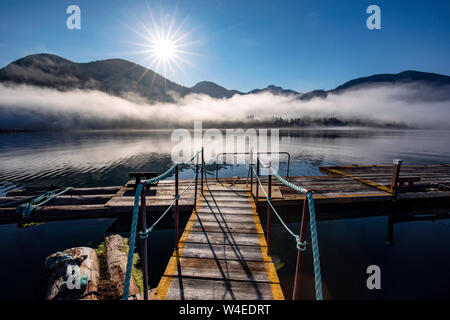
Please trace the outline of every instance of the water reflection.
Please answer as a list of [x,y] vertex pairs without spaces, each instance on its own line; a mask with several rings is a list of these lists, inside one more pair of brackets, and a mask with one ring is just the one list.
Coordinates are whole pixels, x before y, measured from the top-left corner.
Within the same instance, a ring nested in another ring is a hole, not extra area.
[[[0,181],[5,189],[13,184],[22,185],[49,185],[94,186],[123,184],[126,180],[128,171],[137,170],[155,170],[160,172],[170,167],[170,156],[174,143],[170,141],[171,131],[96,131],[94,132],[61,132],[25,133],[0,135]],[[450,152],[448,146],[449,131],[411,131],[349,130],[281,130],[280,135],[280,151],[290,152],[292,157],[291,173],[299,175],[318,175],[318,166],[342,164],[353,164],[390,163],[395,158],[402,158],[407,163],[435,163],[450,162]],[[223,166],[221,176],[246,174],[245,169]]]

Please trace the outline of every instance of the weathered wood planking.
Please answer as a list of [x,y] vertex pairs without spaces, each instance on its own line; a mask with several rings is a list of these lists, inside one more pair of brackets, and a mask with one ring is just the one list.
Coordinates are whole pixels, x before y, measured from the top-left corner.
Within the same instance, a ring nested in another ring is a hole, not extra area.
[[185,300],[242,300],[261,300],[284,299],[278,277],[271,259],[266,253],[267,246],[252,196],[244,186],[237,187],[235,192],[227,188],[214,186],[210,189],[205,191],[205,196],[200,199],[190,219],[180,240],[179,249],[174,252],[156,290],[154,299]]
[[[323,201],[327,203],[341,203],[349,202],[352,198],[356,201],[384,201],[391,198],[391,194],[353,180],[346,177],[333,175],[333,176],[291,177],[288,180],[312,191],[318,202]],[[164,210],[172,201],[175,195],[175,188],[173,179],[159,182],[147,196],[147,208],[149,212]],[[242,188],[246,186],[251,187],[246,179],[226,178],[221,178],[222,185],[213,179],[209,179],[211,187],[214,189],[214,195],[217,200],[221,200],[228,201],[232,199],[235,201],[242,201],[241,197],[234,197],[233,193],[239,194],[245,198],[247,194],[245,190],[230,192],[229,186],[232,182],[234,187]],[[125,212],[129,211],[133,208],[134,200],[134,181],[129,181],[105,206],[112,212]],[[294,200],[302,200],[304,196],[285,186],[276,179],[273,179],[272,198],[275,202],[297,205]],[[194,198],[194,191],[191,187],[183,196],[179,201],[180,206],[180,210],[187,211],[192,210]],[[265,196],[259,185],[259,193],[258,202],[265,202]],[[180,191],[187,185],[189,180],[180,180]],[[260,177],[267,193],[267,177]],[[256,182],[253,183],[253,194],[256,195]],[[208,200],[208,194],[204,195]]]
[[[316,176],[288,177],[287,180],[312,191],[317,205],[348,205],[359,206],[365,204],[380,204],[392,201],[393,197],[390,188],[393,171],[393,165],[355,165],[351,166],[325,167],[319,169],[328,175]],[[105,217],[113,217],[131,213],[134,205],[134,180],[130,180],[123,186],[88,188],[74,188],[62,195],[55,198],[34,212],[29,220],[36,220],[40,221]],[[408,190],[397,193],[397,199],[407,201],[418,200],[430,203],[434,199],[444,201],[450,197],[450,165],[402,165],[399,178],[416,177],[421,179],[414,184],[425,189]],[[248,219],[245,212],[240,214],[240,204],[248,202],[246,187],[251,187],[247,178],[220,178],[220,182],[209,177],[209,184],[214,191],[214,201],[220,202],[223,216],[233,223],[245,223]],[[175,180],[163,180],[147,192],[147,207],[149,214],[157,214],[165,210],[173,200],[175,193]],[[44,193],[51,188],[33,187],[33,188],[10,190],[5,197],[0,197],[0,223],[12,223],[22,221],[22,216],[15,214],[15,206],[1,207],[5,203]],[[299,206],[305,197],[273,178],[272,196],[275,206]],[[179,201],[181,212],[189,214],[194,206],[194,190],[192,186]],[[258,205],[265,205],[266,201],[263,190],[259,187]],[[188,185],[191,180],[179,180],[180,192]],[[260,176],[266,192],[268,176]],[[211,195],[205,194],[205,200],[212,201]],[[253,194],[256,195],[256,183],[254,179]],[[229,186],[242,190],[230,191]],[[320,210],[318,214],[319,220],[322,213]],[[208,230],[214,230],[211,224]],[[210,215],[203,219],[211,219]],[[201,217],[205,213],[200,212]]]
[[[416,191],[418,190],[402,192],[397,194],[397,199],[413,199],[436,198],[441,198],[450,197],[450,192],[447,190],[440,190],[434,187],[441,184],[446,185],[450,182],[450,166],[445,164],[439,165],[401,165],[399,178],[418,177],[420,180],[414,184],[419,185],[427,190]],[[350,179],[357,180],[365,184],[371,184],[378,189],[391,188],[394,165],[388,166],[379,166],[375,165],[369,166],[360,166],[354,165],[352,166],[328,167],[319,168],[321,171],[326,173],[340,176],[344,176]]]

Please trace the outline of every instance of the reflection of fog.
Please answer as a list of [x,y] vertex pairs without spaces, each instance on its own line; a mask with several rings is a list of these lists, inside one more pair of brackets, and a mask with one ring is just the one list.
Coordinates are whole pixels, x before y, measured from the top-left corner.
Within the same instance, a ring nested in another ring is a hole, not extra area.
[[448,148],[448,142],[450,138],[450,131],[395,130],[390,131],[359,129],[350,130],[346,129],[318,129],[316,130],[284,130],[280,132],[280,151],[288,151],[294,159],[328,162],[339,164],[391,164],[393,159],[398,158],[404,159],[408,164],[445,163],[450,162],[450,152]]
[[123,164],[129,167],[139,166],[150,157],[155,159],[162,158],[170,159],[171,146],[169,134],[155,133],[151,134],[134,132],[117,134],[110,132],[82,132],[70,134],[58,133],[32,133],[0,136],[0,160],[1,164],[0,175],[0,180],[13,180],[24,177],[37,178],[50,177],[54,175],[63,175],[70,172],[89,173],[109,171]]
[[[162,172],[171,166],[171,157],[172,147],[177,143],[171,141],[171,131],[93,131],[95,132],[47,133],[35,133],[0,135],[0,185],[9,182],[24,184],[33,184],[40,183],[44,185],[56,184],[63,185],[92,186],[122,184],[128,179],[128,172],[137,170]],[[318,129],[314,130],[280,130],[279,152],[290,152],[292,159],[290,171],[291,175],[305,175],[318,174],[317,167],[322,166],[344,164],[390,164],[394,158],[401,158],[408,164],[429,164],[450,163],[450,153],[448,145],[450,131],[419,131],[347,130]],[[220,168],[220,176],[248,176],[248,167],[223,165]],[[280,172],[286,173],[286,156],[280,156]],[[180,178],[189,178],[192,173],[189,169],[185,169],[180,174]],[[214,175],[215,165],[208,165],[209,174]]]

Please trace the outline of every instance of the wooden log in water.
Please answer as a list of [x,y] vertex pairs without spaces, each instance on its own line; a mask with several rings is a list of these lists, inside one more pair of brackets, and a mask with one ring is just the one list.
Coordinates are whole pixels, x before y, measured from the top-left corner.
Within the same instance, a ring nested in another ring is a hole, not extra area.
[[[125,246],[124,239],[119,235],[116,234],[106,237],[106,242],[107,262],[108,278],[111,286],[111,290],[116,290],[116,295],[120,297],[123,293],[126,272],[127,260],[127,254],[125,250]],[[130,280],[130,285],[129,289],[130,295],[134,295],[139,293],[139,289],[134,278],[132,276]]]
[[[48,273],[48,280],[46,298],[48,300],[72,300],[76,299],[89,300],[99,300],[98,290],[99,276],[99,267],[97,255],[94,249],[86,247],[76,247],[50,255],[46,260],[46,266]],[[87,281],[83,284],[81,280],[84,276]],[[81,283],[76,284],[77,280]],[[77,267],[78,271],[75,270]]]
[[16,208],[0,208],[0,224],[10,223],[14,223],[30,221],[42,221],[65,220],[75,219],[98,218],[102,218],[117,217],[117,215],[110,214],[103,204],[98,204],[96,205],[68,205],[46,206],[36,208],[32,213],[30,218],[24,219],[21,215],[16,213]]
[[[83,195],[67,195],[63,194],[53,199],[46,203],[46,205],[81,205],[100,204],[104,204],[110,200],[113,195],[109,194]],[[11,196],[7,197],[0,197],[0,205],[8,203],[15,201],[24,200],[26,203],[27,196]],[[19,205],[19,204],[11,207]]]

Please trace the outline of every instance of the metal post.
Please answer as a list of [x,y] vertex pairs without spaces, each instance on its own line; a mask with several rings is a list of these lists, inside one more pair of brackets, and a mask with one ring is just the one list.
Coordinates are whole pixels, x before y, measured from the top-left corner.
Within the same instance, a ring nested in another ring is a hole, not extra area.
[[198,171],[199,173],[198,157],[197,159],[196,167],[195,174],[196,172],[195,181],[195,185],[194,202],[194,209],[196,208],[197,198],[198,181]]
[[[299,300],[300,294],[301,271],[303,256],[303,251],[299,250],[297,252],[297,260],[295,276],[294,281],[294,286],[292,300]],[[304,243],[306,236],[307,222],[309,219],[309,212],[308,201],[306,195],[303,204],[303,208],[301,224],[300,229],[300,241]]]
[[[144,300],[148,300],[148,269],[147,246],[147,236],[141,240],[142,248],[142,271],[143,275],[144,293]],[[147,229],[146,214],[146,202],[145,191],[146,193],[145,182],[141,192],[141,206],[140,210],[141,218],[141,231],[145,233]],[[129,250],[133,250],[133,248],[129,248]]]
[[256,199],[255,203],[256,209],[258,212],[258,207],[259,191],[259,181],[258,183],[259,175],[259,160],[257,157],[257,168],[255,180],[256,180],[256,185],[255,183],[256,191]]
[[253,200],[254,199],[253,192],[253,165],[252,167],[253,161],[253,150],[251,146],[249,154],[249,162],[250,180],[250,189]]
[[394,233],[394,226],[392,214],[391,213],[388,217],[387,228],[387,232],[386,239],[385,243],[390,246],[392,246],[394,241],[393,239]]
[[219,165],[217,161],[218,161],[218,157],[216,160],[216,180],[218,180],[218,177]]
[[252,198],[253,196],[254,198],[253,193],[253,165],[251,164],[249,164],[250,172],[250,181],[251,179],[250,183],[251,181],[250,186]]
[[268,192],[267,207],[267,255],[270,256],[271,248],[271,207],[269,203],[271,200],[272,191],[271,193],[272,183],[272,176],[270,170],[271,162],[269,162],[269,166],[268,168],[269,172],[268,177]]
[[286,178],[287,177],[289,177],[290,165],[290,155],[291,154],[287,153],[288,157],[287,172]]
[[176,199],[175,204],[175,248],[177,251],[178,247],[178,232],[179,212],[179,202],[178,197],[179,175],[179,171],[178,164],[175,169],[175,195]]
[[[262,175],[260,173],[260,164],[259,157],[257,159],[257,172],[258,176]],[[257,154],[259,155],[259,153]]]
[[393,159],[394,168],[391,186],[391,189],[394,199],[396,198],[397,188],[398,181],[399,179],[400,169],[403,162],[403,161],[399,159],[395,159],[394,161]]
[[204,175],[205,171],[204,164],[204,149],[202,146],[201,153],[201,159],[202,163],[201,172],[201,193],[203,196],[204,180]]
[[216,157],[215,164],[216,162],[216,180],[218,180],[219,176],[218,172],[219,170],[219,163],[218,165],[219,155],[225,154],[223,153],[219,153]]

